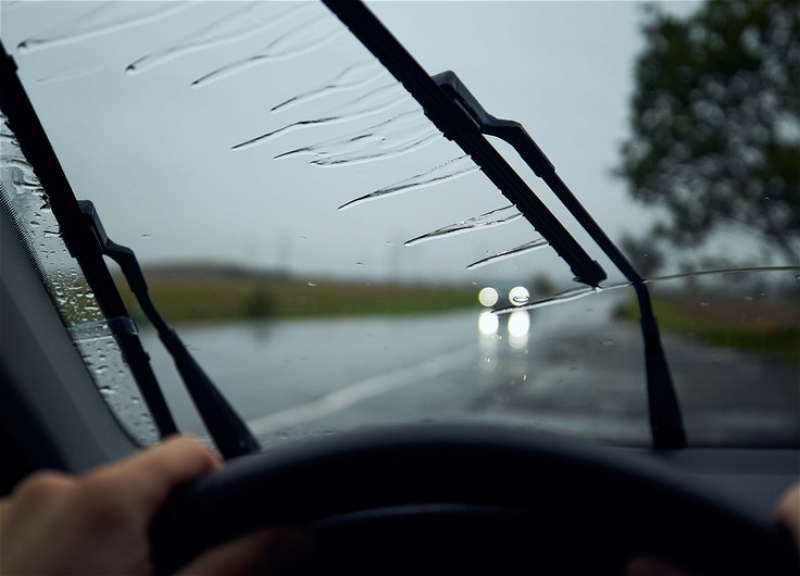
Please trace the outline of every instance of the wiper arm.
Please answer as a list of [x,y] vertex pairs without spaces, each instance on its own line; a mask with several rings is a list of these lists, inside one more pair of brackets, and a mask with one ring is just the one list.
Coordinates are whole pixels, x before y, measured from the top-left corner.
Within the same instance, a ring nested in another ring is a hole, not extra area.
[[[178,337],[161,319],[149,298],[145,281],[133,252],[110,241],[103,230],[91,203],[78,201],[31,103],[16,73],[16,65],[0,41],[0,105],[26,159],[30,162],[47,194],[66,246],[78,262],[106,318],[124,318],[129,316],[103,258],[105,253],[118,262],[142,308],[156,328],[163,343],[171,354],[208,429],[223,456],[227,458],[259,450],[259,445],[246,426],[192,357]],[[110,322],[110,326],[129,365],[162,438],[176,432],[177,428],[137,334],[131,331],[120,331],[127,323]]]
[[[72,189],[38,118],[16,73],[16,65],[0,41],[0,105],[26,159],[31,163],[38,178],[47,193],[53,213],[59,223],[61,235],[69,251],[78,262],[89,285],[95,293],[99,305],[106,318],[126,318],[128,313],[116,289],[112,278],[90,233],[83,224],[81,214]],[[128,324],[110,322],[109,326],[130,368],[144,400],[152,415],[160,436],[165,437],[176,432],[176,426],[137,334],[124,328]]]
[[560,200],[614,264],[632,284],[636,293],[640,311],[640,323],[644,341],[650,423],[654,446],[660,450],[686,447],[686,438],[681,414],[646,285],[641,277],[627,259],[582,206],[557,174],[552,164],[522,126],[516,122],[498,119],[486,112],[453,72],[446,72],[430,78],[424,70],[363,3],[351,0],[322,0],[362,43],[411,94],[422,106],[427,116],[447,138],[454,140],[482,169],[503,194],[511,200],[528,220],[570,266],[578,281],[596,288],[607,276],[599,264],[591,259],[581,247],[484,137],[488,135],[498,137],[511,144],[534,172],[546,182]]
[[556,172],[553,165],[521,124],[515,121],[499,119],[488,113],[460,80],[454,72],[448,71],[432,77],[438,86],[473,120],[482,134],[498,137],[511,145],[537,176],[544,180],[547,185],[634,288],[640,313],[640,322],[645,348],[645,361],[651,429],[655,447],[661,449],[672,449],[686,447],[686,438],[680,410],[666,358],[660,338],[660,334],[645,281],[629,261],[591,216]]
[[93,233],[103,253],[112,259],[119,265],[134,296],[148,319],[154,326],[163,344],[172,357],[178,371],[204,423],[221,454],[227,459],[259,451],[260,445],[241,418],[220,392],[191,354],[176,332],[167,325],[150,298],[147,284],[135,254],[131,249],[116,243],[108,237],[92,201],[78,201],[86,223]]
[[404,48],[361,2],[349,0],[322,0],[328,7],[381,62],[422,106],[426,115],[446,137],[456,142],[482,170],[504,196],[509,199],[567,263],[578,281],[596,287],[606,278],[605,272],[599,264],[592,259],[498,152],[485,139],[467,113],[453,102]]

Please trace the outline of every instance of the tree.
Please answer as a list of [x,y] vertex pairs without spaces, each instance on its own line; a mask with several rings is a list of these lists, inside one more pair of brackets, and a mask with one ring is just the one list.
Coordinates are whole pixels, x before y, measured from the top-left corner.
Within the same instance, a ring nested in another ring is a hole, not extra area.
[[633,199],[662,209],[652,231],[654,237],[677,246],[698,246],[713,232],[729,226],[742,227],[765,238],[788,264],[800,264],[800,3],[796,0],[709,0],[688,18],[678,18],[649,8],[643,28],[647,46],[638,59],[635,74],[636,87],[632,102],[631,134],[622,147],[622,162],[617,172],[627,181]]

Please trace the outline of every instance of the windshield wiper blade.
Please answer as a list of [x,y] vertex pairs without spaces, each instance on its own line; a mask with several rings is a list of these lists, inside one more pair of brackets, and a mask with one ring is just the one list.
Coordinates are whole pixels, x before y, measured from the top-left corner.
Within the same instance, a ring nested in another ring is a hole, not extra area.
[[644,342],[650,424],[654,446],[658,449],[675,449],[686,447],[686,437],[680,409],[647,288],[643,279],[622,253],[589,214],[557,174],[553,165],[521,125],[517,122],[495,118],[484,109],[452,71],[430,77],[425,71],[362,2],[350,0],[321,0],[326,5],[422,106],[427,116],[447,138],[455,141],[482,169],[503,194],[512,201],[527,219],[569,265],[577,280],[596,288],[607,276],[597,262],[592,259],[483,136],[495,136],[511,144],[536,175],[543,179],[559,199],[613,263],[631,283],[636,293],[640,312],[640,324]]
[[[112,277],[90,232],[83,224],[82,216],[73,191],[32,105],[16,73],[16,65],[0,41],[0,105],[26,159],[30,163],[47,194],[53,213],[59,224],[60,232],[66,246],[79,265],[105,317],[111,319],[128,317],[128,313],[116,288]],[[136,332],[125,328],[129,324],[122,322],[109,322],[109,327],[122,352],[162,439],[178,431],[151,367],[146,353]]]
[[640,315],[640,325],[645,346],[645,363],[648,391],[648,401],[652,434],[655,447],[663,450],[686,447],[686,437],[679,405],[661,340],[648,289],[644,280],[627,258],[607,235],[578,200],[557,173],[554,166],[521,124],[515,121],[499,119],[488,113],[453,71],[448,71],[432,77],[439,87],[475,122],[482,134],[498,137],[510,144],[536,175],[542,179],[600,248],[631,284],[636,294]]
[[131,290],[145,315],[155,328],[164,346],[172,357],[176,367],[204,423],[221,454],[227,459],[259,451],[261,447],[245,423],[193,357],[175,331],[165,322],[150,298],[148,286],[135,254],[131,249],[116,243],[107,236],[97,212],[91,201],[77,201],[87,225],[94,235],[103,253],[117,263],[122,271]]
[[404,48],[361,2],[349,0],[322,0],[326,5],[380,61],[422,106],[426,115],[445,136],[458,144],[482,170],[504,196],[509,199],[567,263],[578,281],[596,287],[606,278],[606,273],[598,263],[593,260],[499,153],[488,143],[468,114],[454,103]]
[[[31,164],[47,194],[66,246],[80,266],[106,318],[128,318],[129,315],[103,258],[104,253],[117,261],[144,311],[159,332],[162,341],[172,356],[208,430],[224,457],[229,458],[259,450],[260,446],[247,427],[200,367],[174,332],[161,319],[149,298],[145,281],[133,252],[108,240],[91,202],[78,201],[31,103],[16,73],[16,65],[0,41],[0,105],[25,157]],[[127,322],[108,322],[132,372],[162,438],[178,432],[175,423],[137,333],[130,330],[119,330],[131,324]]]

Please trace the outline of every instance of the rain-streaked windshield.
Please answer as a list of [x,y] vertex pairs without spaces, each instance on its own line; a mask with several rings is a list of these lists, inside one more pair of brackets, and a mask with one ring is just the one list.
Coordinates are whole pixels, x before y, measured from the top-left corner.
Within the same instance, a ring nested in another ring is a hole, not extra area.
[[[93,200],[110,236],[135,250],[144,268],[154,301],[263,444],[375,424],[473,419],[497,420],[616,443],[645,444],[650,441],[643,348],[635,299],[627,281],[508,145],[490,140],[609,277],[599,291],[575,282],[570,268],[459,146],[439,133],[416,101],[321,2],[2,2],[2,37],[78,198]],[[797,444],[800,440],[800,262],[798,224],[800,125],[796,92],[782,80],[798,68],[797,10],[791,3],[774,2],[771,9],[710,9],[700,2],[668,3],[655,12],[632,2],[377,2],[369,5],[430,75],[453,69],[489,112],[522,122],[596,221],[648,279],[690,444]],[[204,431],[173,368],[134,301],[122,288],[181,430]]]

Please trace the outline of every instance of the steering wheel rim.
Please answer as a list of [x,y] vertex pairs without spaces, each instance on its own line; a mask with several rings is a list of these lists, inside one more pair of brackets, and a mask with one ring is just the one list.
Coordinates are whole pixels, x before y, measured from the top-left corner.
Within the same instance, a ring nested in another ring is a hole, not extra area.
[[200,479],[174,493],[156,517],[151,528],[152,553],[158,574],[171,574],[201,552],[232,538],[264,527],[289,524],[308,525],[332,517],[373,510],[432,504],[448,504],[511,509],[523,514],[569,517],[583,524],[588,523],[640,550],[666,558],[690,569],[709,574],[797,574],[800,562],[788,532],[744,510],[703,485],[693,483],[666,466],[620,451],[526,429],[479,425],[429,425],[381,428],[334,435],[235,460],[226,469]]

